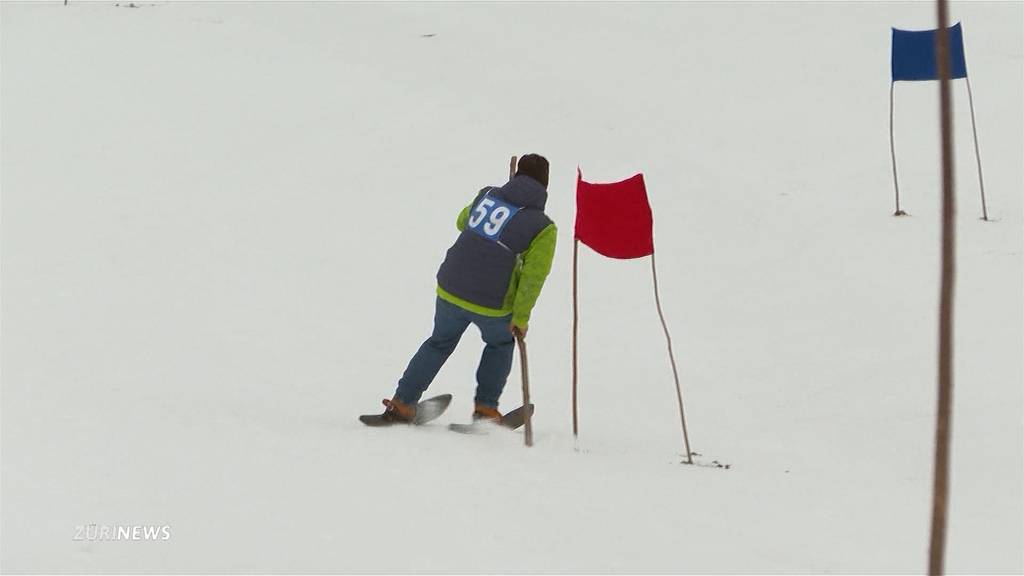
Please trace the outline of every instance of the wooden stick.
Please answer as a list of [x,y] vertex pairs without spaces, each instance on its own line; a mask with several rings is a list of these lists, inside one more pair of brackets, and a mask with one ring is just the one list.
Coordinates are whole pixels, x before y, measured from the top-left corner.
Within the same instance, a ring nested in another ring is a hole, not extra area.
[[953,378],[953,315],[955,272],[955,209],[953,151],[953,132],[952,128],[947,0],[937,0],[938,24],[936,54],[939,68],[941,117],[942,213],[942,244],[939,322],[938,387],[938,405],[936,422],[932,511],[929,557],[929,575],[941,575],[944,571],[945,549],[948,515]]
[[693,463],[688,436],[682,397],[677,368],[672,347],[672,342],[662,309],[660,300],[654,253],[652,252],[651,257],[651,261],[654,284],[656,304],[668,345],[668,350],[674,378],[681,421],[684,444],[688,465]]
[[[520,352],[521,375],[523,394],[523,406],[526,411],[525,422],[525,443],[527,447],[533,446],[532,421],[532,415],[529,408],[530,402],[528,368],[525,337],[516,329],[514,333]],[[509,173],[509,181],[513,178],[515,174],[517,162],[517,157],[513,155],[510,160]]]
[[530,448],[533,444],[532,419],[532,414],[530,408],[530,399],[528,369],[528,364],[525,337],[517,329],[515,335],[518,345],[520,353],[521,374],[523,394],[523,404],[525,411],[525,445]]

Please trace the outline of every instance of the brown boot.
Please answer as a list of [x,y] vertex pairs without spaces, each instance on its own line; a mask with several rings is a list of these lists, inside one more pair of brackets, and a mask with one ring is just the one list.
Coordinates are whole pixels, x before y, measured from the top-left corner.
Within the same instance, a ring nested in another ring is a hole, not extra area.
[[495,408],[479,404],[475,404],[475,408],[472,416],[473,422],[483,420],[491,421],[497,424],[501,422],[502,416],[501,412]]
[[383,415],[384,419],[388,421],[406,423],[411,423],[415,420],[416,412],[416,406],[403,403],[396,398],[389,399],[384,399],[383,404],[387,407]]

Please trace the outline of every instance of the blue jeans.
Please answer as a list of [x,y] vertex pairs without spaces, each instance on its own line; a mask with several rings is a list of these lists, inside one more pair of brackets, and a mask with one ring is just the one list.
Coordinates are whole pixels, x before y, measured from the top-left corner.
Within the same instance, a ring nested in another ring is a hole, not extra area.
[[515,339],[510,329],[511,315],[502,317],[488,317],[471,312],[437,297],[433,332],[414,355],[399,382],[395,396],[403,403],[414,404],[418,402],[445,362],[455,349],[467,327],[472,323],[479,328],[485,345],[476,375],[477,383],[475,402],[490,407],[497,408],[500,397],[512,367]]

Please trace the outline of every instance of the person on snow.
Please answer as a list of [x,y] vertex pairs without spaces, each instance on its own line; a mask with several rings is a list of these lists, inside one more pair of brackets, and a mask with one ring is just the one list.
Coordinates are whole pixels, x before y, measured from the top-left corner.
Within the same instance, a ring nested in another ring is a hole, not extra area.
[[476,374],[477,384],[473,418],[500,421],[499,400],[512,366],[516,334],[525,337],[531,313],[550,270],[556,244],[557,228],[544,212],[550,164],[542,155],[528,154],[519,159],[515,176],[504,186],[482,188],[471,203],[462,210],[456,222],[460,234],[449,250],[437,273],[436,304],[433,331],[411,359],[392,399],[382,401],[386,407],[383,417],[386,421],[408,423],[414,420],[418,401],[456,347],[467,327],[472,323],[478,327],[485,345]]

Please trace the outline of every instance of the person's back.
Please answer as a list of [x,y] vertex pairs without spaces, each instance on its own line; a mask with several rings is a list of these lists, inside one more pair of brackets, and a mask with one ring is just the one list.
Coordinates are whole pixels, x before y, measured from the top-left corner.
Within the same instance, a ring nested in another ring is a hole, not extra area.
[[[464,209],[456,222],[461,234],[450,249],[437,274],[440,297],[461,305],[471,302],[473,312],[482,308],[511,314],[520,327],[525,326],[539,290],[532,294],[516,292],[524,263],[535,259],[539,266],[545,260],[530,248],[550,247],[553,254],[553,241],[557,231],[544,211],[548,195],[544,185],[532,176],[518,174],[502,187],[489,187],[480,191],[476,199]],[[532,246],[542,233],[552,236],[549,242],[545,236],[538,245]],[[543,282],[546,272],[538,279]],[[513,314],[515,307],[520,314]]]
[[392,399],[383,401],[387,407],[383,417],[396,422],[411,422],[415,416],[415,405],[455,348],[468,325],[472,323],[480,329],[485,345],[478,370],[474,417],[500,420],[498,402],[511,368],[516,331],[525,337],[530,316],[551,267],[558,230],[545,213],[549,167],[546,159],[535,153],[520,158],[515,176],[503,186],[483,188],[455,220],[461,234],[449,250],[437,274],[437,296],[433,334],[421,346],[410,362]]

